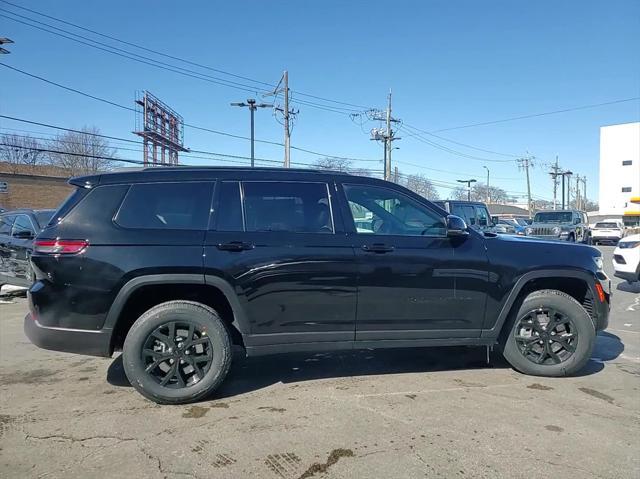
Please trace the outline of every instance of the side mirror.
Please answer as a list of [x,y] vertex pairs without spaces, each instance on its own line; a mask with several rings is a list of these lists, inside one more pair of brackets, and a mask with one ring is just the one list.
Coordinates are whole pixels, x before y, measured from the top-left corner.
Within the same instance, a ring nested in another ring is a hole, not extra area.
[[449,215],[446,219],[447,223],[447,237],[455,237],[466,236],[469,234],[467,225],[465,221],[461,217],[453,215]]
[[493,225],[497,225],[499,221],[499,217],[497,216],[491,216],[491,220],[493,224]]

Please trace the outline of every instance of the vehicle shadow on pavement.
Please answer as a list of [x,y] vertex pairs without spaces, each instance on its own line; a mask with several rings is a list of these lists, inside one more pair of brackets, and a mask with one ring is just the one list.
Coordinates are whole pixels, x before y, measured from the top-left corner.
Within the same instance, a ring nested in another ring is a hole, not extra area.
[[640,281],[632,283],[630,283],[626,281],[621,281],[623,282],[618,283],[616,287],[617,290],[625,292],[634,293],[640,293]]
[[[309,353],[293,353],[253,358],[246,358],[240,353],[235,354],[231,369],[228,376],[213,397],[217,399],[227,398],[259,390],[277,383],[289,384],[321,379],[331,379],[379,375],[498,368],[511,368],[498,352],[491,353],[491,362],[487,365],[485,348],[479,347],[450,347],[448,348],[424,348],[367,350]],[[594,350],[594,357],[577,376],[585,376],[597,373],[605,367],[603,362],[616,358],[625,348],[616,336],[605,333],[609,338],[599,339]],[[110,366],[107,375],[107,381],[113,386],[130,387],[123,368],[121,356],[117,356]]]

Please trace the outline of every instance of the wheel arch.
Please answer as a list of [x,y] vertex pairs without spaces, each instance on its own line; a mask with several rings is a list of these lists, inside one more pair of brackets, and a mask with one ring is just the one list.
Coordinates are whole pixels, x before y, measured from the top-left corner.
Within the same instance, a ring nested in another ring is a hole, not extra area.
[[225,279],[219,277],[199,274],[156,274],[136,277],[127,282],[120,290],[112,304],[104,324],[104,329],[112,330],[110,352],[121,349],[127,333],[134,322],[143,312],[156,305],[168,301],[180,299],[196,301],[214,308],[221,316],[229,331],[233,343],[244,347],[244,337],[250,332],[246,317],[233,288]]
[[519,308],[525,297],[531,292],[546,289],[555,289],[563,292],[573,297],[585,308],[595,326],[595,321],[593,307],[593,302],[597,294],[594,288],[594,280],[592,275],[589,271],[555,269],[551,270],[543,270],[531,271],[524,274],[517,280],[504,303],[492,328],[483,330],[481,337],[498,339],[511,313]]

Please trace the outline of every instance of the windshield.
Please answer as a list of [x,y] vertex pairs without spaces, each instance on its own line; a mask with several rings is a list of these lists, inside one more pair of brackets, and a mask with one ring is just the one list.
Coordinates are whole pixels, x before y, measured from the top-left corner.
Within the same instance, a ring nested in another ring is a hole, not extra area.
[[525,219],[521,218],[516,218],[515,221],[521,226],[527,226],[529,224]]
[[617,223],[611,222],[597,222],[595,226],[596,229],[612,229],[610,228],[616,229],[619,227]]
[[552,211],[550,212],[540,212],[535,214],[534,221],[536,223],[570,223],[572,220],[572,212],[556,212]]

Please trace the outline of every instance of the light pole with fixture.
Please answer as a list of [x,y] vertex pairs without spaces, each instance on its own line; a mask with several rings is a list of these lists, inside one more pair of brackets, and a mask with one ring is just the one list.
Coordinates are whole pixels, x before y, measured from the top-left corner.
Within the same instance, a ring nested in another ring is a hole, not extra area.
[[250,118],[251,140],[251,167],[254,168],[254,141],[255,143],[254,134],[254,112],[259,108],[271,108],[274,106],[271,104],[263,104],[265,103],[256,104],[256,99],[249,99],[245,102],[231,103],[231,106],[244,107],[248,107],[250,111]]
[[472,201],[470,200],[471,192],[471,184],[476,182],[478,180],[474,179],[471,179],[467,180],[456,180],[460,183],[462,183],[467,184],[468,200],[468,201]]

